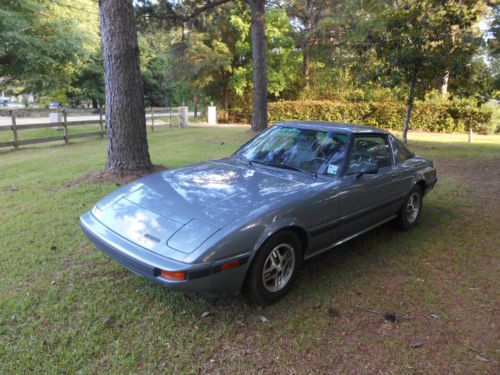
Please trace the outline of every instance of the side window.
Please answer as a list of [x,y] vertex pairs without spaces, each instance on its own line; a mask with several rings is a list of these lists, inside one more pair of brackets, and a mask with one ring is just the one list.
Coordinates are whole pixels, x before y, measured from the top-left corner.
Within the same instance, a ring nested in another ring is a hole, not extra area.
[[376,163],[380,169],[392,165],[392,158],[387,138],[385,137],[369,136],[371,137],[355,136],[353,148],[349,159],[347,171],[347,175],[359,173],[362,167],[366,163]]
[[391,141],[394,154],[395,162],[399,164],[413,157],[414,155],[398,140],[392,137],[391,136]]
[[348,136],[344,134],[339,134],[329,133],[320,144],[318,155],[329,161],[327,167],[326,174],[331,175],[337,175],[339,172],[341,164],[345,161],[345,155],[347,148]]

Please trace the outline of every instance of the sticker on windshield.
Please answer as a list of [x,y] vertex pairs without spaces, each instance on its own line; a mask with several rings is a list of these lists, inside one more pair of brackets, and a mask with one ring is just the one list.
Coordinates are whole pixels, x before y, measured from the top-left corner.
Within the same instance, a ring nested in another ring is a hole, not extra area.
[[327,173],[330,174],[335,175],[337,172],[338,166],[333,164],[329,164],[327,169]]

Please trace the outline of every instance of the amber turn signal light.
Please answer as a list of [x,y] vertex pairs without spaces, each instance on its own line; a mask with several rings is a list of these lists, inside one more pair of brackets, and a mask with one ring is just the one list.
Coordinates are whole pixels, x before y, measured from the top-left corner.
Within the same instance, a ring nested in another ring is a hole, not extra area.
[[176,281],[185,280],[186,278],[186,273],[183,271],[175,271],[161,270],[161,276],[164,278],[171,280],[178,280]]
[[239,265],[240,261],[237,259],[221,265],[221,270],[223,271],[231,269]]

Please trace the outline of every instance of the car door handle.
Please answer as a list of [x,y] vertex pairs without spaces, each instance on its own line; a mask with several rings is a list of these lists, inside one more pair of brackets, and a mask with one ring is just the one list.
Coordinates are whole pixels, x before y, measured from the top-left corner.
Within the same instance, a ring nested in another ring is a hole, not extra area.
[[391,176],[391,180],[395,180],[400,179],[401,175],[402,174],[396,174]]

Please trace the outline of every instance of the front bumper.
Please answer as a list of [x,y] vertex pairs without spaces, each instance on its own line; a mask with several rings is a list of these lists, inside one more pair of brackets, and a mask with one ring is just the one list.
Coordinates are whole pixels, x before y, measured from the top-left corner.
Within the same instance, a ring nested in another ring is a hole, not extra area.
[[[80,216],[80,223],[83,231],[89,240],[95,244],[98,248],[134,273],[172,289],[188,293],[212,293],[235,294],[241,290],[246,271],[249,254],[243,254],[227,259],[206,263],[189,264],[173,260],[154,253],[131,242],[112,231],[95,218],[90,211]],[[186,273],[186,279],[181,281],[166,279],[161,276],[161,270],[182,271]],[[236,259],[239,259],[239,266],[225,271],[221,272],[221,265]]]

